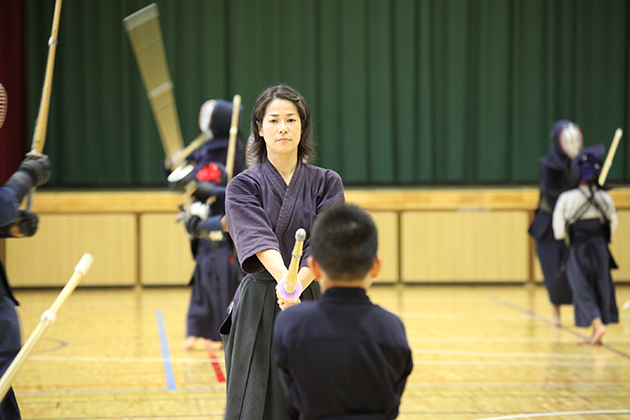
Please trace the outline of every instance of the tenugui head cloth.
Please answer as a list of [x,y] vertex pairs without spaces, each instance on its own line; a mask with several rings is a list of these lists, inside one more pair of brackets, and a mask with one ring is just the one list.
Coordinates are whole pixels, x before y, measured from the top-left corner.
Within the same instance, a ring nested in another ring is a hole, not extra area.
[[586,148],[579,153],[572,162],[572,172],[575,177],[579,177],[586,182],[594,179],[600,174],[602,163],[602,158],[605,152],[603,144],[598,144],[598,145]]
[[553,144],[552,148],[555,153],[559,153],[566,156],[571,159],[575,158],[582,149],[583,145],[583,137],[580,127],[576,124],[568,120],[559,120],[554,123],[550,134],[553,140]]

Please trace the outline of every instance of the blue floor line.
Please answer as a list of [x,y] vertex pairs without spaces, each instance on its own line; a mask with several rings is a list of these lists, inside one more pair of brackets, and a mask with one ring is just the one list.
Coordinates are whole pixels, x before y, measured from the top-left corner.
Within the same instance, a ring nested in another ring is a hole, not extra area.
[[163,364],[166,382],[168,390],[177,390],[171,359],[166,332],[164,324],[163,317],[161,310],[157,310],[155,311],[162,356],[163,360]]

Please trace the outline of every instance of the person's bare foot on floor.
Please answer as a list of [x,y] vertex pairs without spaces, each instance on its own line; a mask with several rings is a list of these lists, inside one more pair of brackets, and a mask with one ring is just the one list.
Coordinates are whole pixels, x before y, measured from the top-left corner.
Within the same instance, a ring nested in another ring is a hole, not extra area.
[[195,344],[196,340],[197,337],[193,336],[189,336],[184,342],[182,346],[185,349],[189,350],[193,348]]
[[223,349],[223,343],[221,342],[216,342],[209,339],[204,339],[204,343],[207,350],[210,351],[218,351]]
[[560,312],[560,306],[558,305],[553,305],[552,308],[552,314],[550,322],[550,326],[559,328],[561,327]]
[[602,338],[606,331],[606,329],[600,318],[596,318],[592,323],[593,327],[593,334],[590,340],[589,344],[594,345],[602,345]]

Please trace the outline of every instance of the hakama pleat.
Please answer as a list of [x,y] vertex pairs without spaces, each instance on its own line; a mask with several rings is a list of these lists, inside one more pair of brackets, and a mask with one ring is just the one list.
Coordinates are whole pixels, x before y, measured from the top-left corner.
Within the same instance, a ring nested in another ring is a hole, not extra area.
[[536,249],[544,279],[544,283],[547,290],[551,303],[555,305],[562,305],[571,304],[573,300],[571,287],[567,277],[566,272],[559,274],[567,249],[564,241],[551,240],[536,240]]
[[[232,314],[228,315],[221,328],[225,351],[227,398],[225,420],[282,420],[288,418],[286,401],[279,377],[272,359],[273,355],[272,343],[274,318],[280,312],[276,295],[276,282],[267,272],[246,276],[239,287]],[[321,293],[318,282],[314,282],[302,293],[301,300],[319,299]]]
[[609,268],[610,254],[605,241],[601,236],[582,242],[572,244],[567,265],[567,275],[571,283],[574,301],[575,325],[579,327],[589,327],[594,319],[599,317],[604,324],[619,323],[619,316],[615,293],[615,289]]
[[192,284],[193,288],[187,318],[187,336],[201,337],[215,341],[222,341],[218,330],[226,316],[228,307],[243,275],[234,255],[232,245],[230,241],[225,242],[213,250],[209,241],[201,241],[196,257],[197,262],[193,276]]

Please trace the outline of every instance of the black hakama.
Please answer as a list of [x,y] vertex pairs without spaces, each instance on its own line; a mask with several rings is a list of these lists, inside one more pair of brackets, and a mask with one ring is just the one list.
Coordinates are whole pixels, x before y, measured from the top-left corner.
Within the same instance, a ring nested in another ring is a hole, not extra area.
[[565,273],[560,270],[567,251],[564,241],[555,240],[552,227],[552,214],[559,196],[563,192],[573,187],[575,183],[570,172],[570,160],[557,153],[552,153],[540,159],[542,165],[540,172],[540,195],[538,207],[535,212],[533,221],[528,231],[535,239],[536,249],[544,279],[544,283],[552,304],[557,306],[572,303],[572,293],[569,282]]
[[187,336],[201,337],[215,341],[222,341],[218,330],[226,316],[228,307],[243,275],[235,256],[232,241],[228,239],[221,242],[200,239],[196,257],[197,262],[191,283],[193,288],[187,318]]
[[568,250],[563,240],[557,240],[553,239],[535,240],[536,249],[544,279],[544,284],[548,292],[549,298],[552,304],[557,306],[562,305],[567,305],[572,303],[572,292],[570,284],[565,271],[561,271],[561,266]]
[[[225,419],[258,419],[281,420],[287,418],[287,404],[278,374],[270,356],[273,354],[272,339],[274,321],[280,309],[277,303],[276,290],[277,281],[266,271],[248,275],[243,280],[238,290],[232,315],[226,319],[221,331],[225,333],[225,358],[227,377],[227,392],[230,396],[227,403]],[[315,281],[301,295],[301,300],[315,300],[321,297],[320,285]],[[248,303],[242,306],[240,302]]]
[[612,258],[605,239],[603,235],[593,237],[579,238],[575,233],[571,244],[566,268],[568,277],[573,291],[575,325],[579,327],[589,327],[596,318],[601,318],[603,324],[619,323],[619,315],[616,300],[614,284],[610,272]]

